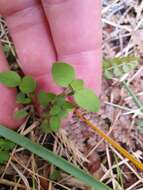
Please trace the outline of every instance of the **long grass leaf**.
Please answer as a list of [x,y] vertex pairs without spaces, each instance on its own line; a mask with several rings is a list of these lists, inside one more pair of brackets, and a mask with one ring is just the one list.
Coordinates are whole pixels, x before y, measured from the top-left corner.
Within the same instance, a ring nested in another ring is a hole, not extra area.
[[109,187],[98,181],[87,173],[81,169],[75,166],[69,162],[55,154],[51,151],[47,149],[41,145],[33,142],[29,139],[7,128],[1,125],[0,126],[0,136],[4,137],[9,140],[21,146],[35,154],[54,165],[60,168],[71,175],[77,178],[83,182],[87,185],[95,189],[96,190],[111,190]]

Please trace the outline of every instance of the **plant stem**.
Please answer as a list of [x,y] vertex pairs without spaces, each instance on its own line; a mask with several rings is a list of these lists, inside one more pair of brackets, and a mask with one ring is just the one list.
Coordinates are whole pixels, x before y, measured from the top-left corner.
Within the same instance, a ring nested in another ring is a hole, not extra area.
[[143,107],[143,105],[139,99],[130,88],[128,84],[124,81],[122,81],[123,84],[126,90],[128,91],[129,95],[133,98],[134,102],[139,109],[142,109]]

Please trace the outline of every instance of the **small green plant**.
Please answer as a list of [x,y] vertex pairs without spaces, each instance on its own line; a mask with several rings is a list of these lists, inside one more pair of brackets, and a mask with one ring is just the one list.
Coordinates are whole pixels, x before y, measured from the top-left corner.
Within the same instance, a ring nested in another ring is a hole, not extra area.
[[[104,75],[106,79],[110,79],[115,78],[120,79],[124,74],[129,72],[137,67],[139,62],[139,58],[134,56],[119,57],[111,59],[105,59],[104,62]],[[120,80],[121,83],[128,93],[132,99],[136,106],[140,111],[141,112],[143,112],[143,104],[138,97],[130,87],[128,81],[126,80]],[[136,124],[137,124],[139,132],[142,134],[143,134],[143,121],[141,120],[137,120]]]
[[[1,83],[10,88],[15,88],[15,86],[18,90],[17,96],[16,98],[16,102],[20,104],[27,105],[32,103],[32,99],[35,93],[36,85],[36,81],[30,76],[25,76],[22,78],[17,72],[13,71],[5,71],[0,73],[0,83]],[[14,113],[14,117],[17,119],[21,119],[26,117],[28,114],[28,113],[25,108],[22,109],[15,112],[17,113]]]
[[105,58],[103,61],[103,65],[104,75],[106,79],[119,78],[123,76],[125,74],[136,68],[138,65],[138,57],[137,57],[133,55],[132,56],[130,55],[131,56],[120,57],[110,58],[112,59]]
[[4,162],[8,161],[10,155],[10,151],[14,148],[15,144],[12,142],[1,137],[0,140],[0,165],[6,163]]
[[[75,71],[72,66],[68,64],[60,62],[55,62],[52,67],[52,76],[54,80],[57,85],[63,88],[63,90],[60,94],[56,94],[52,92],[48,92],[40,91],[38,96],[36,94],[36,81],[30,76],[25,76],[22,78],[17,72],[13,71],[0,72],[0,82],[8,87],[15,87],[19,90],[16,99],[17,103],[22,104],[26,106],[32,104],[34,98],[38,97],[38,102],[39,102],[41,109],[41,127],[43,131],[47,133],[52,132],[57,132],[60,126],[63,119],[68,116],[69,112],[78,107],[85,109],[90,112],[96,112],[99,110],[100,104],[99,100],[95,93],[91,90],[85,87],[82,79],[76,79]],[[23,109],[19,110],[15,113],[15,118],[20,119],[24,118],[29,114],[25,106]],[[72,103],[67,99],[73,95],[74,103]]]
[[[75,77],[75,72],[72,66],[65,63],[62,63],[58,62],[54,64],[53,65],[52,70],[52,74],[53,78],[57,85],[63,87],[63,91],[62,93],[57,95],[50,92],[50,93],[43,92],[43,91],[39,93],[38,99],[43,108],[43,112],[42,117],[43,118],[41,126],[44,132],[49,132],[53,131],[55,132],[59,129],[62,119],[64,119],[68,114],[71,111],[75,108],[79,106],[91,112],[97,112],[99,108],[99,100],[98,98],[93,91],[88,89],[84,87],[84,83],[83,80],[77,79]],[[68,96],[73,96],[73,97],[75,101],[74,103],[69,102],[68,100]]]

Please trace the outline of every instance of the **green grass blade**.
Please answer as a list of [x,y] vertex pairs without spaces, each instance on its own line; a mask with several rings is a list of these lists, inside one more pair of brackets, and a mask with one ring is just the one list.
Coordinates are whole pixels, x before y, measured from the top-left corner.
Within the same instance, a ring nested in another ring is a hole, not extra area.
[[83,182],[87,185],[95,189],[96,190],[111,190],[109,187],[98,181],[94,178],[88,174],[84,171],[79,168],[78,168],[69,162],[55,154],[51,151],[47,149],[41,145],[33,142],[29,139],[1,125],[0,126],[0,136],[1,136],[21,146],[35,154],[54,165],[60,168],[71,175],[77,178]]
[[130,88],[127,83],[128,82],[122,81],[123,84],[125,88],[129,94],[132,98],[134,102],[139,109],[142,109],[143,105],[136,95],[134,93]]

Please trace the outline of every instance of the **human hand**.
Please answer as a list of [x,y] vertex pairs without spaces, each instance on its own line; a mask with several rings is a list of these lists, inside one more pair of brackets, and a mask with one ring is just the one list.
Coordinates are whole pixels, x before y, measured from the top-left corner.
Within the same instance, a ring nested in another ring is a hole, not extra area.
[[[101,13],[100,0],[42,0],[41,2],[38,0],[15,0],[11,1],[5,0],[0,0],[0,14],[6,18],[10,34],[12,37],[20,63],[20,67],[26,75],[30,75],[37,80],[39,90],[52,91],[58,93],[62,90],[53,83],[51,75],[51,67],[54,62],[58,60],[72,64],[77,74],[77,78],[82,78],[85,82],[87,87],[94,89],[99,96],[101,88],[101,41],[102,36],[101,25],[101,21],[100,17]],[[17,106],[15,101],[16,91],[7,88],[0,84],[0,123],[12,128],[18,127],[20,123],[13,119],[13,113]],[[8,66],[5,57],[0,49],[0,71],[8,70]]]

